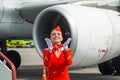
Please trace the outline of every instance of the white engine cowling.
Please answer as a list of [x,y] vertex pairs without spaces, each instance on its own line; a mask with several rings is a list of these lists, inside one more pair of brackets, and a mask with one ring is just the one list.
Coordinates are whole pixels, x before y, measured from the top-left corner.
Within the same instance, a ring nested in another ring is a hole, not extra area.
[[72,66],[80,67],[89,66],[103,62],[108,60],[116,56],[120,55],[120,46],[119,48],[120,40],[120,20],[119,13],[114,11],[101,9],[94,8],[68,4],[66,5],[58,5],[47,8],[40,13],[39,14],[36,19],[34,24],[33,35],[33,39],[37,50],[41,57],[42,55],[42,49],[46,47],[48,47],[47,46],[44,39],[49,36],[52,28],[58,24],[60,25],[63,32],[64,41],[63,42],[69,37],[73,38],[72,39],[70,46],[72,48],[73,52],[73,62]]

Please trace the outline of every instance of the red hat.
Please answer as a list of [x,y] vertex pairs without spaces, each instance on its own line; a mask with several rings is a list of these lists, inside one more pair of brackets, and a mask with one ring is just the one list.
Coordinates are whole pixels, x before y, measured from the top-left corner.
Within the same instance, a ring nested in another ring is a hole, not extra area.
[[53,30],[56,30],[62,32],[60,26],[61,25],[57,25]]

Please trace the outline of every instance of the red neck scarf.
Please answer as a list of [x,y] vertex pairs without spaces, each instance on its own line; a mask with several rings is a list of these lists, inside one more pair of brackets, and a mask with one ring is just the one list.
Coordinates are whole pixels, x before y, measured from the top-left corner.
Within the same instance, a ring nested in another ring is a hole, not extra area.
[[63,47],[63,44],[53,44],[53,50],[58,50],[59,48]]

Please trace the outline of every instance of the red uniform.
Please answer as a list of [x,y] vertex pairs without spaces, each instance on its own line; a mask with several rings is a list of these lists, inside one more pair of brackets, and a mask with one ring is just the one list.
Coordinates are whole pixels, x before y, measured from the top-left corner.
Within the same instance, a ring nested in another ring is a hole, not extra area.
[[58,58],[53,50],[52,49],[52,53],[49,52],[48,49],[44,49],[43,52],[44,64],[47,68],[48,66],[48,80],[70,80],[70,78],[68,72],[68,67],[71,63],[72,65],[72,53],[71,49],[69,49],[65,51],[66,50],[61,51],[61,53],[59,57]]

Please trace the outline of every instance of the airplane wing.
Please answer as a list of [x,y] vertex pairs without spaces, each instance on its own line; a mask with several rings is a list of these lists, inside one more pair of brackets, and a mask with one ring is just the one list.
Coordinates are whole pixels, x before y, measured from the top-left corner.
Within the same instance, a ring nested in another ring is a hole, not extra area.
[[[27,21],[33,23],[36,17],[39,13],[41,11],[46,8],[54,5],[67,4],[73,4],[78,5],[91,6],[95,7],[98,6],[111,5],[108,7],[107,6],[107,10],[109,7],[112,8],[110,6],[119,6],[119,2],[120,2],[119,0],[70,0],[72,1],[68,0],[63,0],[57,2],[57,4],[55,0],[51,0],[49,1],[47,0],[46,3],[42,1],[36,2],[31,2],[33,1],[29,2],[22,2],[21,5],[17,6],[16,10],[18,10],[23,18]],[[114,7],[113,10],[115,10]]]
[[99,0],[98,3],[99,6],[107,5],[114,6],[119,6],[120,4],[120,0]]
[[62,0],[57,2],[54,0],[47,0],[45,4],[45,1],[33,2],[22,2],[21,5],[17,6],[16,10],[18,10],[23,18],[27,21],[31,22],[32,23],[33,23],[35,19],[39,12],[48,7],[55,5],[66,4],[76,2],[81,1],[83,0],[70,0],[72,1],[68,0]]

